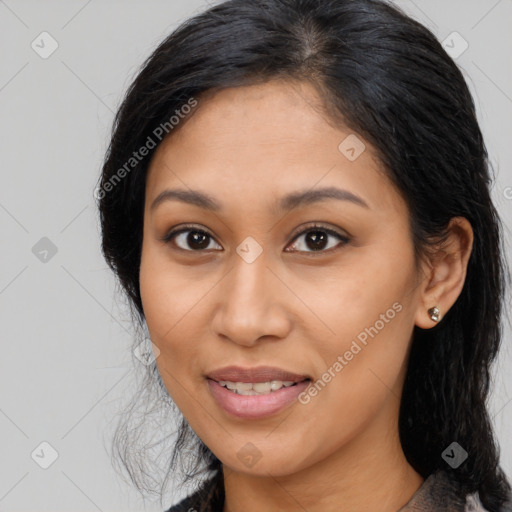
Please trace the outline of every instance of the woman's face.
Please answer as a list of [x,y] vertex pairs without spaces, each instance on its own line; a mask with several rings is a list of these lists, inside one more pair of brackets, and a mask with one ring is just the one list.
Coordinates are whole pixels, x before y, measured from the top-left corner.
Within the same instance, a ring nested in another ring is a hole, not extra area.
[[[199,102],[196,113],[158,147],[150,166],[147,180],[140,285],[144,311],[152,340],[160,351],[156,363],[169,393],[195,432],[227,467],[248,473],[279,476],[295,473],[324,460],[337,460],[337,456],[372,459],[396,432],[400,397],[412,330],[421,309],[407,206],[393,185],[380,170],[371,146],[345,128],[334,129],[311,105],[320,102],[312,86],[275,81],[262,85],[226,89]],[[237,394],[216,381],[237,382],[256,395]],[[233,365],[242,370],[274,367],[247,374],[222,370]],[[201,204],[192,194],[208,195],[212,203]],[[176,194],[159,195],[168,190],[181,190],[181,198]],[[170,231],[185,231],[163,241]],[[296,376],[279,374],[278,369]]]

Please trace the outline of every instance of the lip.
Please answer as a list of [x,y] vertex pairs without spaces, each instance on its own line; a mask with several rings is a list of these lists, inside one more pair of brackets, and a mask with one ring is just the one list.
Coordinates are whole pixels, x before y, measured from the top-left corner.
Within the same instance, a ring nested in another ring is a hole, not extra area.
[[276,414],[289,406],[296,401],[298,397],[309,385],[311,381],[309,379],[299,382],[292,386],[283,388],[263,395],[241,395],[234,393],[208,377],[207,381],[211,394],[217,403],[224,411],[233,416],[243,419],[250,419],[254,420],[270,416]]
[[[308,375],[302,375],[280,368],[268,366],[262,366],[250,368],[245,368],[238,366],[229,366],[209,372],[206,376],[210,392],[217,403],[228,414],[244,419],[258,419],[276,414],[295,402],[300,394],[307,388],[312,378]],[[273,380],[290,381],[296,384],[261,395],[240,395],[233,392],[220,385],[219,381],[254,383],[268,382]]]
[[310,375],[300,375],[280,368],[268,366],[262,366],[250,368],[245,368],[238,366],[229,366],[209,372],[206,377],[216,382],[225,381],[251,383],[257,383],[266,382],[274,380],[300,382],[306,379],[310,379]]

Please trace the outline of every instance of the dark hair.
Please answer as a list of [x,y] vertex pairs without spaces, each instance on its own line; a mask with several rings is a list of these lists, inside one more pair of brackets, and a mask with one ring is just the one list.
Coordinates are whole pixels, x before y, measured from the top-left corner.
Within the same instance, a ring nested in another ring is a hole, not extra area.
[[[113,130],[99,185],[98,203],[101,220],[103,253],[129,299],[135,323],[145,324],[139,286],[146,170],[158,144],[127,171],[126,166],[134,151],[155,139],[159,125],[172,134],[171,117],[193,98],[201,104],[201,96],[210,91],[280,79],[312,83],[325,103],[325,116],[332,122],[344,125],[370,142],[376,149],[385,170],[408,204],[416,261],[428,254],[433,245],[444,237],[451,217],[466,217],[474,230],[474,242],[464,286],[455,304],[435,328],[423,330],[415,326],[399,419],[399,433],[406,459],[424,478],[447,465],[440,455],[455,440],[468,452],[468,459],[452,473],[468,493],[478,491],[483,505],[490,511],[498,511],[511,489],[499,465],[498,449],[486,405],[490,382],[490,367],[498,352],[502,333],[501,318],[508,274],[502,243],[502,227],[489,193],[491,179],[487,152],[475,113],[474,103],[461,71],[429,30],[392,5],[380,0],[227,0],[184,22],[153,51],[130,87],[116,115]],[[182,418],[171,462],[166,461],[167,477],[181,455],[197,450],[184,479],[197,477],[203,471],[220,471],[221,464]],[[148,474],[144,459],[146,446],[134,451],[140,432],[126,428],[127,423],[118,427],[115,446],[133,482],[141,490]],[[155,364],[148,366],[147,384],[169,398]],[[162,400],[155,397],[155,411],[174,409],[172,399]]]

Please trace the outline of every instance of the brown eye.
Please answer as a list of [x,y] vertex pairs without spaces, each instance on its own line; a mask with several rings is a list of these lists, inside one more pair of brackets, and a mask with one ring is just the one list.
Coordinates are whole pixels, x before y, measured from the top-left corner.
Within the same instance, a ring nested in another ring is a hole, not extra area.
[[210,244],[214,239],[211,235],[204,231],[194,227],[186,227],[171,232],[163,238],[164,243],[172,242],[180,249],[191,252],[199,252],[207,249],[211,249]]
[[[313,227],[303,231],[295,238],[292,247],[299,252],[330,252],[331,249],[344,245],[349,242],[349,238],[340,234],[333,230],[319,226],[313,226]],[[329,238],[334,238],[338,239],[338,243],[329,242]],[[299,244],[301,237],[304,237],[304,241]]]
[[[298,234],[294,239],[292,246],[292,250],[285,249],[286,252],[325,253],[344,245],[350,241],[348,237],[331,229],[320,226],[314,225]],[[216,247],[211,245],[214,240],[213,236],[207,232],[194,226],[187,226],[171,231],[161,240],[166,243],[172,242],[178,249],[190,252],[202,252],[206,250],[223,250],[215,241]],[[304,237],[304,241],[300,242],[301,237]],[[338,240],[337,244],[334,239]]]

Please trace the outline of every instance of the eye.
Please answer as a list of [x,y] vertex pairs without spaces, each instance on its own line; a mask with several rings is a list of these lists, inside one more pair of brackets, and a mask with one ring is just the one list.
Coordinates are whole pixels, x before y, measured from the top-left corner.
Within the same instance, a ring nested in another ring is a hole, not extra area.
[[[194,226],[183,226],[185,227],[169,232],[162,240],[163,242],[168,243],[172,241],[180,249],[191,252],[199,252],[206,249],[211,249],[210,242],[213,241],[213,237],[207,232]],[[186,247],[187,244],[189,248]]]
[[[293,250],[285,249],[286,252],[292,252],[296,250],[300,252],[329,252],[337,246],[344,245],[350,241],[350,238],[329,228],[314,224],[296,235],[294,238],[294,243],[290,246]],[[193,226],[184,226],[167,234],[161,239],[165,243],[173,242],[179,249],[190,252],[199,252],[212,249],[211,244],[214,240],[213,236],[206,231]],[[335,244],[329,244],[329,237],[338,239],[341,243]],[[297,243],[304,235],[307,238],[301,243]],[[223,249],[215,243],[219,249],[212,248],[215,250]]]
[[[349,237],[343,235],[329,228],[314,224],[301,232],[294,238],[294,242],[291,247],[293,247],[300,252],[331,252],[332,248],[336,249],[341,245],[345,245],[350,241]],[[329,237],[336,238],[343,243],[329,244]],[[301,237],[305,237],[301,244],[296,241],[300,241]],[[287,248],[285,252],[290,252]],[[309,247],[310,251],[307,250]]]

